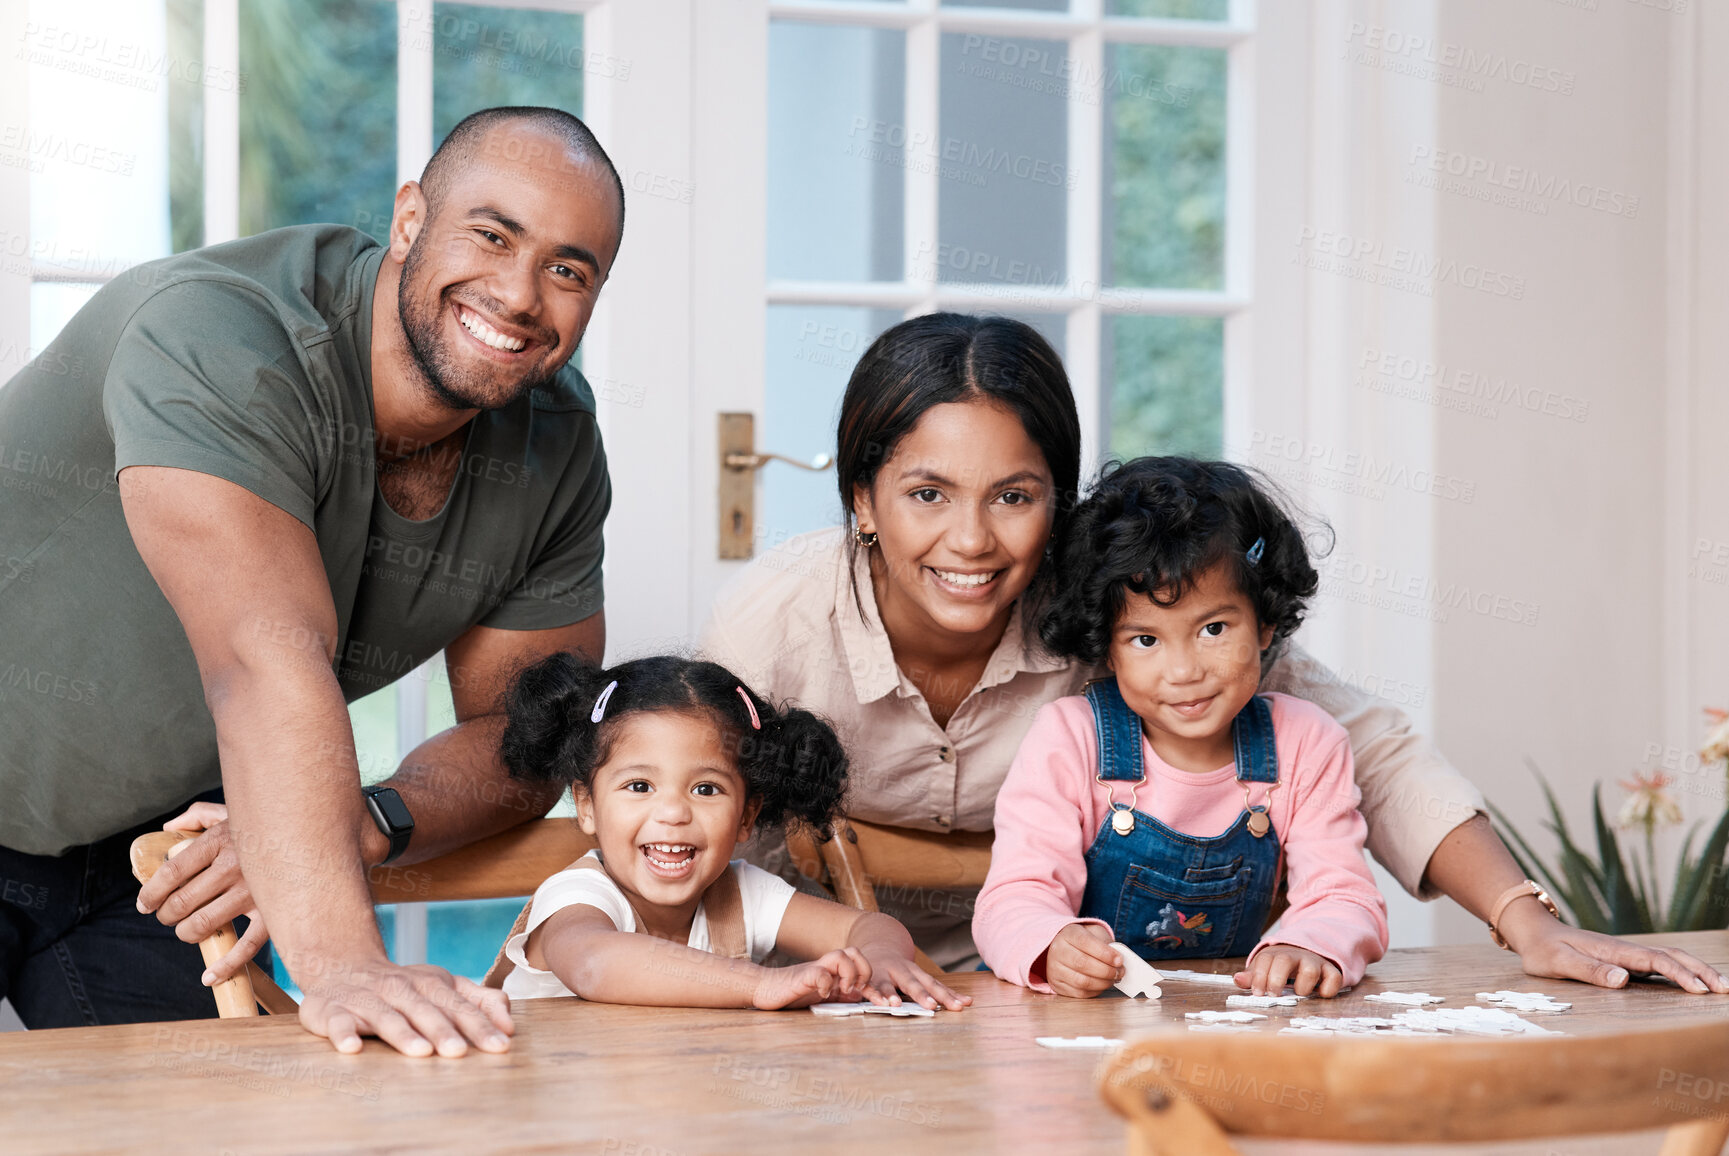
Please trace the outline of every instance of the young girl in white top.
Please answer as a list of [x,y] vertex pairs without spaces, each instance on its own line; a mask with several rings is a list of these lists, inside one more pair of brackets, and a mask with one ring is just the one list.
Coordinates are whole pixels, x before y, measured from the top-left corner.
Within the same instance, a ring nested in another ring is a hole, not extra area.
[[[959,1010],[969,1002],[915,966],[912,939],[898,921],[797,892],[779,878],[731,856],[755,828],[792,822],[826,832],[841,803],[847,776],[846,754],[829,726],[808,711],[765,703],[722,666],[672,657],[643,658],[603,670],[560,652],[523,671],[511,688],[502,756],[514,778],[571,783],[580,826],[600,848],[544,882],[535,893],[526,928],[507,942],[506,954],[515,965],[503,988],[513,998],[575,994],[599,1002],[678,1006],[792,1008],[833,1000],[899,1004],[901,991],[925,1008]],[[809,963],[767,968],[761,962],[774,950]]]

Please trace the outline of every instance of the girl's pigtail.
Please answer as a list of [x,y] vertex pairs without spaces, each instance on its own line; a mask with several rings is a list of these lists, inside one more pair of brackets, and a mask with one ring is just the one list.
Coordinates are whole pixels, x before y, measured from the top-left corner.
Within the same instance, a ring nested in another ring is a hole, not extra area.
[[805,825],[825,838],[831,822],[840,814],[848,777],[848,760],[843,746],[831,727],[813,712],[790,706],[780,711],[759,700],[761,731],[747,748],[740,768],[752,790],[762,801],[755,824],[760,829],[795,823]]
[[569,652],[557,652],[523,669],[513,680],[504,698],[507,722],[501,743],[501,756],[513,778],[530,781],[571,783],[577,776],[578,768],[588,766],[599,727],[590,720],[596,698],[610,680],[610,673]]

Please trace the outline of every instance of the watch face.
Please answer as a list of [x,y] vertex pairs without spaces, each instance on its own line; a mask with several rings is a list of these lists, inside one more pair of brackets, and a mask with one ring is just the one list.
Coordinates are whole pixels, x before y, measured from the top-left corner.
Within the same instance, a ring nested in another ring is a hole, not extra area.
[[412,817],[399,795],[394,789],[387,788],[372,793],[367,797],[391,831],[413,830],[414,825]]

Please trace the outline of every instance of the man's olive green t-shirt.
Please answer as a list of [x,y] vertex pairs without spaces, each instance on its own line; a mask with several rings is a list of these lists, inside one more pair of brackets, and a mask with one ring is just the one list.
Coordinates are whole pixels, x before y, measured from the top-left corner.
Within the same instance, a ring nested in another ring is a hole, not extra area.
[[[371,309],[384,248],[356,229],[304,225],[137,266],[100,290],[42,353],[0,390],[0,846],[48,855],[113,834],[174,808],[221,782],[215,730],[185,631],[137,552],[122,515],[115,474],[133,465],[180,467],[228,480],[292,515],[314,531],[338,620],[335,674],[349,702],[401,678],[475,624],[504,629],[553,629],[583,620],[602,608],[602,532],[611,492],[591,392],[574,367],[510,405],[474,417],[448,503],[426,521],[409,521],[386,504],[376,484],[370,361]],[[246,628],[279,642],[302,642],[262,604]]]

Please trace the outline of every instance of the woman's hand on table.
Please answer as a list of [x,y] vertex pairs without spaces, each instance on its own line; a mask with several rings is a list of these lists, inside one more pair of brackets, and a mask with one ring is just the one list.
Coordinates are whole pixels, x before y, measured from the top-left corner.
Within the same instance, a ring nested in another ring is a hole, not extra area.
[[206,986],[224,981],[241,972],[268,940],[268,931],[241,872],[237,855],[229,837],[227,806],[201,801],[190,806],[187,811],[164,824],[164,830],[198,832],[198,836],[164,864],[140,890],[137,908],[145,914],[154,912],[161,923],[175,927],[178,939],[191,943],[199,943],[238,916],[245,916],[250,923],[237,945],[204,972]]
[[1729,994],[1729,978],[1684,950],[1632,943],[1612,936],[1573,927],[1555,920],[1538,902],[1521,900],[1508,906],[1501,923],[1501,934],[1519,955],[1525,974],[1537,977],[1575,980],[1609,988],[1625,987],[1633,974],[1656,974],[1669,978],[1683,991],[1696,994]]
[[1288,944],[1269,944],[1256,953],[1248,967],[1234,975],[1235,983],[1256,995],[1280,995],[1288,982],[1297,996],[1317,995],[1323,998],[1331,998],[1337,995],[1342,985],[1342,972],[1333,962],[1315,952]]
[[1072,923],[1067,925],[1056,935],[1045,953],[1044,974],[1054,993],[1071,998],[1093,998],[1108,989],[1123,976],[1124,968],[1111,945],[1111,931],[1095,924]]

